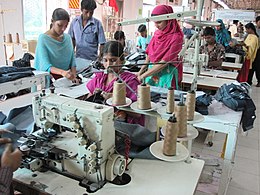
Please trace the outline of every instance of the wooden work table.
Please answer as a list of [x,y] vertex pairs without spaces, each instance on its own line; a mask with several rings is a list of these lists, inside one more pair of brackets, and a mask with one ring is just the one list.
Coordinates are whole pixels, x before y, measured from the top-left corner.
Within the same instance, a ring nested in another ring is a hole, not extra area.
[[[216,90],[224,84],[229,84],[235,81],[230,79],[219,78],[204,76],[199,76],[197,80],[197,87],[203,89],[212,90]],[[193,77],[193,75],[191,74],[183,74],[183,77],[182,84],[187,85],[191,85]]]
[[243,64],[239,63],[226,62],[222,62],[221,68],[222,66],[223,69],[234,70],[240,70],[242,68]]
[[[119,195],[147,194],[149,192],[150,195],[167,194],[190,195],[195,193],[196,187],[204,165],[204,161],[196,159],[192,159],[190,164],[183,162],[167,162],[159,160],[135,159],[129,164],[127,174],[130,174],[131,179],[130,183],[123,185],[117,185],[106,182],[105,186],[96,192],[90,194],[99,195],[106,195],[110,194]],[[43,173],[37,171],[33,172],[27,169],[18,169],[14,174],[15,184],[19,184],[19,188],[25,189],[28,188],[34,188],[34,192],[44,191],[44,194],[87,194],[86,189],[80,186],[78,181],[72,179],[50,171]]]
[[[93,194],[99,195],[108,194],[112,194],[119,195],[123,194],[127,195],[138,194],[146,194],[148,191],[150,195],[165,194],[194,194],[204,165],[204,161],[197,159],[191,159],[190,163],[183,162],[167,162],[159,160],[138,159],[134,159],[128,166],[127,174],[130,174],[131,180],[128,184],[119,186],[107,182],[103,188]],[[51,171],[41,172],[37,171],[33,172],[25,168],[19,169],[14,173],[14,185],[17,190],[23,191],[25,190],[24,194],[86,194],[86,189],[80,186],[78,181]],[[0,103],[0,107],[4,113],[8,113],[10,109],[31,104],[31,98],[39,92],[34,93],[28,94],[7,100]],[[77,92],[82,90],[79,85],[76,87],[68,88],[70,93],[74,97]],[[58,88],[56,92],[59,92]]]
[[[103,189],[95,194],[108,194],[113,191],[114,194],[134,194],[143,193],[141,191],[149,188],[150,194],[159,194],[157,190],[161,189],[160,193],[165,192],[164,194],[193,194],[203,166],[203,162],[192,158],[192,163],[188,164],[183,162],[176,163],[170,163],[159,161],[142,160],[136,159],[129,167],[129,173],[132,178],[132,182],[125,186],[115,186],[111,184],[106,185]],[[220,182],[219,190],[219,194],[224,194],[230,181],[230,173],[232,169],[236,145],[239,122],[240,122],[242,113],[233,111],[222,105],[214,103],[210,106],[209,110],[212,111],[208,116],[204,116],[205,120],[194,125],[196,127],[222,132],[228,134],[223,169]],[[59,194],[84,193],[85,189],[78,186],[76,181],[66,177],[51,172],[43,173],[37,173],[37,177],[33,177],[33,173],[31,171],[24,169],[24,171],[19,171],[15,172],[14,177],[18,180],[28,185],[32,185],[32,182],[36,183],[33,187],[41,186],[37,184],[43,184],[47,186],[45,192],[53,194]],[[31,104],[31,99],[34,94],[27,94],[0,103],[0,109],[6,114],[11,108]],[[225,83],[231,83],[233,80],[210,77],[199,77],[198,82],[198,86],[216,89]],[[193,75],[189,74],[184,74],[184,82],[190,85]],[[69,88],[69,91],[74,95],[79,89],[77,88]],[[152,111],[150,115],[155,114],[160,116],[156,111]],[[178,192],[176,186],[184,186],[184,188],[179,188]],[[167,182],[167,184],[161,183],[163,181]],[[165,89],[161,91],[168,92]],[[215,112],[216,108],[219,112]],[[177,177],[177,181],[173,180]],[[155,90],[159,92],[161,90]],[[187,191],[182,191],[186,189]]]
[[[235,71],[235,72],[230,71],[218,70],[211,69],[205,70],[203,67],[200,72],[200,76],[207,76],[211,77],[220,78],[236,80],[238,74],[239,73]],[[194,72],[194,68],[190,66],[184,66],[183,68],[183,72],[187,74],[193,74]]]

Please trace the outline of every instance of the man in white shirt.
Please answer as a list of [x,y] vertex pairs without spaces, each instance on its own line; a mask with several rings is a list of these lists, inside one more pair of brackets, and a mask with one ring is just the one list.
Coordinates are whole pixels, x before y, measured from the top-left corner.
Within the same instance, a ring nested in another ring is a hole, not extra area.
[[233,20],[233,24],[230,26],[229,30],[231,33],[231,37],[232,39],[237,32],[238,21],[239,22],[240,21],[236,20]]

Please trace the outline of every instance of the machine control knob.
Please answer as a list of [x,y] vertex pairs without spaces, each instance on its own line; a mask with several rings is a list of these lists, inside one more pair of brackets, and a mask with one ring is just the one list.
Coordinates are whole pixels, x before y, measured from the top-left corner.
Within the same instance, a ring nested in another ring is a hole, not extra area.
[[95,169],[92,169],[87,172],[89,174],[87,175],[91,175],[95,173],[96,173]]
[[67,121],[70,122],[76,121],[74,120],[76,119],[74,115],[68,115],[67,117]]
[[80,127],[78,123],[74,123],[73,126],[74,129],[79,129],[79,127]]
[[92,152],[96,150],[97,147],[96,144],[92,144],[88,147],[88,151]]
[[86,155],[86,159],[89,161],[91,161],[96,158],[96,154],[94,153],[90,153]]
[[77,137],[79,138],[83,136],[83,134],[79,129],[77,132]]
[[83,146],[87,144],[87,141],[83,138],[82,138],[79,143],[79,145]]
[[88,165],[88,166],[90,169],[95,168],[96,164],[95,160],[93,160],[89,162]]

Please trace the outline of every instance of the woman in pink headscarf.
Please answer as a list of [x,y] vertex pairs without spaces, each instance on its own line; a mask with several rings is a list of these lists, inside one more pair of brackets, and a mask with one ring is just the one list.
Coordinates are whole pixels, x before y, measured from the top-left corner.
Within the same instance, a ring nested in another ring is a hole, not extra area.
[[[151,85],[156,86],[167,88],[172,87],[176,89],[178,88],[178,83],[180,83],[182,79],[182,71],[183,67],[182,63],[176,63],[172,64],[169,62],[174,62],[178,60],[178,54],[182,48],[183,38],[183,33],[179,25],[175,19],[170,19],[172,20],[156,21],[155,24],[158,30],[156,30],[146,50],[147,56],[146,63],[152,62],[155,65],[149,65],[148,69],[145,73],[146,66],[143,66],[137,75],[140,81],[145,79],[145,82]],[[172,7],[167,5],[157,5],[152,12],[152,16],[174,13]],[[155,64],[160,62],[165,64]]]

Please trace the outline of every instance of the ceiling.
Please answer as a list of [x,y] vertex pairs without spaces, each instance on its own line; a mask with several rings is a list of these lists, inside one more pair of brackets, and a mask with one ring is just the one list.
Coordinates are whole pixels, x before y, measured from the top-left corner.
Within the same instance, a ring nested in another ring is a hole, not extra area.
[[256,12],[260,12],[260,0],[220,0],[222,1],[231,9],[236,9],[251,10],[255,10]]

